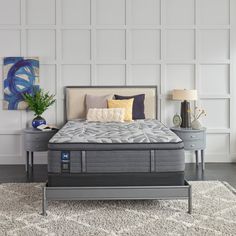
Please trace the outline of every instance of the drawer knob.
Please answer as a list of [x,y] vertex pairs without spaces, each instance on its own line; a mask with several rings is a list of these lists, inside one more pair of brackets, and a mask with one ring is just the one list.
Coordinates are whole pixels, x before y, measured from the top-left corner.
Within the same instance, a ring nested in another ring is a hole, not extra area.
[[196,144],[191,144],[191,147],[194,147],[195,145]]
[[197,137],[193,135],[189,136],[192,138],[196,138]]

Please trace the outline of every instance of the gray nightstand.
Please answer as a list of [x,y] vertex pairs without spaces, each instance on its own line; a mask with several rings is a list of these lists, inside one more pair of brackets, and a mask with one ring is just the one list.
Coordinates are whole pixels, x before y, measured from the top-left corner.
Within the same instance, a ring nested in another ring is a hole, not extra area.
[[51,138],[57,131],[57,130],[42,131],[32,128],[28,129],[25,129],[24,132],[24,148],[26,152],[26,168],[27,174],[29,171],[29,156],[31,152],[31,167],[33,171],[34,155],[33,153],[38,151],[39,152],[48,150],[48,142]]
[[201,156],[202,168],[203,171],[205,168],[204,155],[204,151],[206,147],[206,129],[204,128],[197,130],[182,128],[178,128],[174,127],[170,129],[176,134],[183,140],[184,144],[184,149],[187,150],[191,150],[195,151],[196,161],[196,165],[198,168],[198,155],[199,151],[201,152]]

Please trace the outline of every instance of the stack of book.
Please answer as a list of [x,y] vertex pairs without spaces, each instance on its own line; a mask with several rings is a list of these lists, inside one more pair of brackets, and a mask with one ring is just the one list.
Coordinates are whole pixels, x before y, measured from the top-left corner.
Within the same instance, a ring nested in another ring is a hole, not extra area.
[[59,128],[55,127],[57,126],[46,124],[47,125],[43,124],[41,126],[40,124],[37,128],[38,130],[45,131],[55,130],[59,130]]

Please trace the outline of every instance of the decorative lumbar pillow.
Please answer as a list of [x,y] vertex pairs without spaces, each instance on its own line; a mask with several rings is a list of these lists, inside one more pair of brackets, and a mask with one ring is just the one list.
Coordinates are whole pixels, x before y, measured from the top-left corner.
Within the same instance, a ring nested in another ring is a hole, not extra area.
[[109,108],[111,109],[106,108],[100,109],[102,108],[92,108],[94,109],[89,109],[87,115],[87,120],[90,121],[110,122],[124,122],[125,113],[125,109],[123,108]]
[[85,100],[86,106],[86,111],[87,111],[91,108],[106,108],[108,107],[107,100],[109,100],[113,98],[113,95],[111,94],[100,96],[98,96],[86,94]]
[[121,100],[108,100],[108,108],[124,108],[125,110],[125,115],[124,120],[127,121],[132,121],[132,111],[133,103],[134,99],[132,98],[133,99]]
[[115,99],[120,100],[129,99],[134,98],[132,114],[132,118],[135,119],[145,119],[144,106],[145,94],[138,94],[140,95],[127,96],[115,95]]

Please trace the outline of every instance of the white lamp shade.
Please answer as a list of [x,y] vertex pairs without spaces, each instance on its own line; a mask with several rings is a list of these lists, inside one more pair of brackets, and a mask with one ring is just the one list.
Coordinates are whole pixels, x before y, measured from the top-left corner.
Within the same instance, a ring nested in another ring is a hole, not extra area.
[[184,90],[175,89],[174,91],[173,89],[172,95],[172,99],[175,100],[182,100],[180,101],[186,100],[188,101],[193,100],[197,100],[197,90],[192,90],[182,89]]

